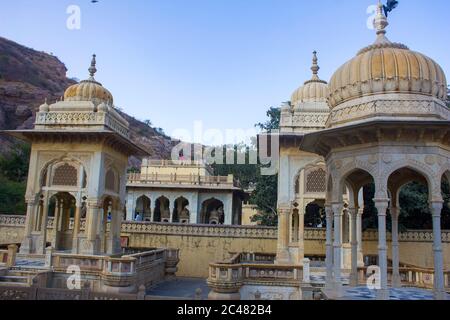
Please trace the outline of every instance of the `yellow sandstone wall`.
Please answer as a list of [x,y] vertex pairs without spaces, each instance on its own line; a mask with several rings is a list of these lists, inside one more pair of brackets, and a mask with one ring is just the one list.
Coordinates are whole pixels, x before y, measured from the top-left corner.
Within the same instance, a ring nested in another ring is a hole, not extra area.
[[[122,236],[129,237],[129,246],[140,248],[179,248],[181,260],[179,266],[178,276],[207,278],[209,263],[216,262],[229,258],[229,252],[236,252],[276,253],[277,232],[275,228],[270,228],[247,226],[222,226],[178,225],[126,222],[122,226]],[[400,259],[401,263],[428,268],[433,268],[433,261],[432,244],[429,231],[409,232],[401,235],[400,248]],[[23,236],[25,217],[0,216],[0,244],[20,243]],[[325,255],[324,230],[316,229],[308,229],[305,233],[305,255]],[[372,231],[363,233],[363,255],[377,255],[377,233]],[[450,271],[450,231],[443,231],[443,246],[444,268]],[[53,232],[49,227],[49,235]],[[388,254],[391,258],[390,248]]]

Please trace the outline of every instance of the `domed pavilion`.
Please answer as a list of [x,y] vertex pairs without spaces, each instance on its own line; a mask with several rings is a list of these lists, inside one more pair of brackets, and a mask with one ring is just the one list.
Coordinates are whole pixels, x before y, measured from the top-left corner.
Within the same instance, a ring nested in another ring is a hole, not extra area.
[[[29,142],[32,146],[26,194],[27,210],[25,236],[20,248],[21,254],[45,254],[48,247],[58,252],[87,255],[112,255],[121,253],[120,230],[125,210],[126,186],[126,173],[129,155],[147,155],[147,152],[135,145],[129,138],[129,124],[114,108],[112,94],[93,78],[96,72],[96,58],[94,54],[89,70],[90,78],[70,87],[65,91],[64,98],[50,105],[46,102],[40,107],[36,117],[35,128],[31,130],[8,131],[7,134]],[[53,233],[48,233],[48,222],[53,220]],[[110,232],[106,229],[110,221]]]
[[441,237],[441,213],[444,203],[441,188],[442,181],[450,179],[450,112],[445,103],[447,95],[447,84],[445,75],[439,64],[423,54],[411,50],[405,45],[391,42],[386,36],[387,19],[380,2],[374,22],[377,36],[375,43],[359,51],[357,55],[337,70],[329,82],[328,102],[331,112],[324,130],[306,134],[299,149],[323,156],[327,167],[326,210],[327,223],[326,246],[327,287],[336,298],[343,295],[341,274],[342,256],[342,217],[344,205],[343,189],[349,191],[348,209],[351,216],[351,283],[357,283],[358,250],[356,214],[364,207],[361,189],[371,182],[375,185],[374,203],[378,213],[378,262],[380,273],[380,284],[377,293],[379,299],[389,299],[386,217],[391,216],[392,226],[392,287],[400,284],[399,261],[398,218],[400,210],[399,193],[402,187],[413,181],[425,184],[428,188],[430,209],[433,223],[434,291],[435,299],[444,299],[444,276]]

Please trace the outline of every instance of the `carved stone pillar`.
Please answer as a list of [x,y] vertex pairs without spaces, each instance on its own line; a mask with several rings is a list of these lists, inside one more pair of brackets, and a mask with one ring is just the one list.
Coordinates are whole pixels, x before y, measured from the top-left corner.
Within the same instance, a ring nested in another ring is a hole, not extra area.
[[305,236],[305,229],[304,224],[306,205],[304,208],[303,206],[299,212],[299,220],[298,241],[298,260],[303,266],[303,262],[305,257],[305,250],[304,246]]
[[433,226],[433,241],[434,263],[434,295],[436,300],[445,300],[446,295],[444,287],[444,277],[443,264],[442,245],[441,222],[441,213],[443,206],[443,201],[442,200],[438,201],[432,201],[430,204],[430,208],[432,212]]
[[334,282],[333,273],[333,234],[332,236],[333,230],[333,208],[329,205],[325,205],[326,217],[326,287],[331,288]]
[[72,251],[74,253],[78,253],[78,244],[79,246],[78,239],[80,231],[81,219],[81,203],[77,202],[76,205],[74,220],[73,232]]
[[276,262],[279,264],[284,264],[289,262],[289,253],[288,249],[289,239],[288,240],[289,234],[288,230],[289,222],[290,208],[284,207],[286,208],[278,208],[278,234],[277,249],[277,253]]
[[98,225],[101,212],[101,206],[98,199],[88,199],[87,204],[87,213],[85,230],[86,238],[81,249],[81,253],[86,254],[97,254],[100,249],[100,239],[98,235]]
[[38,245],[37,243],[36,252],[38,254],[45,254],[45,250],[47,246],[47,229],[48,219],[49,201],[49,197],[48,193],[45,193],[43,200],[42,215],[40,231],[40,237]]
[[358,259],[358,267],[364,267],[364,260],[362,248],[362,217],[364,210],[365,209],[360,207],[357,212],[357,233],[356,237],[357,241]]
[[332,206],[334,217],[334,257],[333,255],[334,261],[334,290],[336,297],[342,297],[342,281],[341,276],[342,260],[341,262],[342,254],[342,245],[341,228],[341,224],[343,212],[342,213],[343,206],[342,201],[338,203],[333,203]]
[[349,209],[351,230],[350,234],[351,250],[351,269],[350,282],[350,286],[358,286],[358,253],[357,230],[357,214],[358,208],[351,207]]
[[21,242],[20,253],[26,254],[30,254],[32,250],[32,240],[31,236],[36,218],[37,210],[37,202],[35,198],[36,197],[28,197],[26,198],[27,206],[27,214],[25,224],[25,235],[23,241]]
[[172,223],[173,223],[173,216],[175,208],[176,207],[175,200],[171,199],[170,201],[169,199],[169,210],[170,218],[169,222]]
[[399,267],[399,244],[398,225],[399,211],[400,211],[398,207],[391,207],[390,209],[392,225],[392,260],[393,268],[392,283],[392,287],[397,288],[401,288],[401,281]]
[[386,229],[386,213],[389,203],[389,199],[374,199],[375,205],[377,209],[378,213],[378,227],[379,243],[378,247],[379,255],[380,281],[380,288],[377,293],[377,300],[389,300],[388,278],[387,267],[387,252]]

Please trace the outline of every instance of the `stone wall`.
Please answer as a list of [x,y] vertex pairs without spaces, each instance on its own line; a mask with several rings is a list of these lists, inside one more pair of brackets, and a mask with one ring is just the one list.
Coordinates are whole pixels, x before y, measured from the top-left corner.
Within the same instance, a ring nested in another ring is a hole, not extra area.
[[[207,278],[209,263],[222,261],[229,258],[229,252],[276,253],[277,233],[276,228],[245,226],[222,226],[165,224],[125,222],[122,225],[122,236],[129,238],[129,246],[137,248],[180,248],[180,259],[178,276],[189,277],[200,277]],[[400,234],[400,263],[429,268],[433,268],[432,239],[432,231],[411,231]],[[0,216],[0,244],[20,243],[22,239],[25,220],[25,216]],[[305,233],[305,256],[325,256],[325,229],[307,229]],[[364,255],[377,255],[377,231],[365,231],[363,235],[363,249]],[[444,269],[450,271],[450,231],[444,231],[442,235],[443,245]],[[52,233],[52,220],[49,219],[49,233]],[[389,248],[388,256],[392,256]]]

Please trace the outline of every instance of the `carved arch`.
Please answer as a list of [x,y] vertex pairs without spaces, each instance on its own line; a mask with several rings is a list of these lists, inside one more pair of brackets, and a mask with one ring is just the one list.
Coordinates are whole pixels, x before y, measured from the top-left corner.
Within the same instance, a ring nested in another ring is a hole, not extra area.
[[434,197],[437,195],[441,195],[441,178],[443,177],[438,174],[429,166],[422,162],[416,160],[410,159],[402,159],[391,164],[387,166],[380,178],[380,183],[384,183],[387,187],[388,180],[391,175],[396,171],[403,168],[408,168],[413,170],[422,175],[426,179],[428,186],[430,198]]

